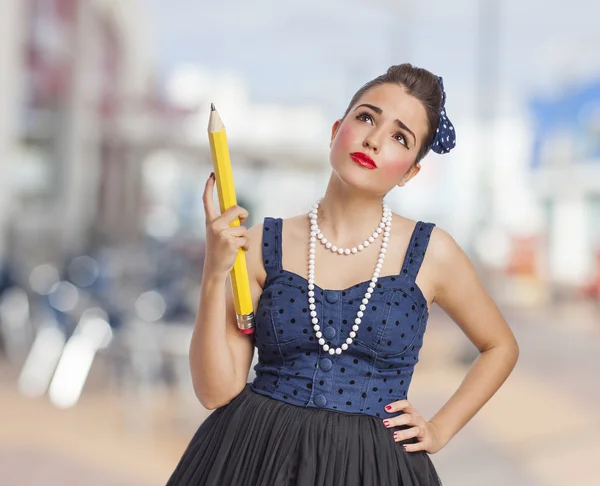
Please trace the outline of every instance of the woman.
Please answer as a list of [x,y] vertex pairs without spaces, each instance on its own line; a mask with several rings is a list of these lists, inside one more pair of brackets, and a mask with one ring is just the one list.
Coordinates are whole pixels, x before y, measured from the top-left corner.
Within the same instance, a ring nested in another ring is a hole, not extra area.
[[[170,480],[168,485],[371,486],[380,485],[425,486],[442,484],[428,456],[442,449],[502,385],[517,361],[518,348],[511,330],[479,281],[468,258],[448,234],[430,223],[416,222],[390,212],[383,199],[395,186],[403,186],[420,172],[420,162],[430,149],[443,154],[455,147],[454,128],[446,116],[442,80],[425,70],[403,63],[365,85],[354,95],[344,116],[333,124],[330,159],[332,174],[324,197],[308,213],[285,220],[266,218],[263,224],[248,229],[228,226],[238,216],[244,221],[249,213],[237,206],[220,215],[213,204],[214,176],[207,181],[204,197],[207,226],[207,246],[199,312],[189,352],[196,396],[207,409],[216,409],[197,431]],[[447,312],[481,352],[458,390],[434,417],[426,421],[407,400],[408,388],[422,343],[430,307],[434,302]],[[254,336],[243,335],[237,328],[228,277],[239,247],[246,251],[256,318]],[[260,356],[253,384],[246,383],[255,345]]]

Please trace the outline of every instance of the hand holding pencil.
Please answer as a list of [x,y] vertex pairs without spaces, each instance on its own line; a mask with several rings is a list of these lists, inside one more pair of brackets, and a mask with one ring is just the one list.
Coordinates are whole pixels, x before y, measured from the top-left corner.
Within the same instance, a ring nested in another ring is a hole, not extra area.
[[[224,126],[214,106],[212,104],[208,128],[208,133],[214,170],[205,188],[204,201],[207,225],[206,270],[216,272],[228,272],[231,278],[231,282],[238,327],[243,334],[251,334],[254,330],[254,318],[249,279],[244,251],[247,250],[247,229],[240,224],[248,217],[248,212],[237,204],[226,134]],[[214,187],[216,184],[221,214],[217,212],[213,202]]]

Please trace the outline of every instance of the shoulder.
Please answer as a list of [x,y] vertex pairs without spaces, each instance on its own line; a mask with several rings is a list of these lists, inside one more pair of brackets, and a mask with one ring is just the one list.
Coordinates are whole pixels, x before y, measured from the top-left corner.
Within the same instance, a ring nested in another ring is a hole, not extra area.
[[428,251],[433,259],[439,264],[450,261],[461,254],[464,254],[463,250],[449,232],[435,225],[431,234]]
[[438,291],[449,285],[455,285],[464,275],[474,273],[473,265],[468,256],[449,232],[436,226],[432,232],[426,257],[435,269],[436,281],[436,286]]

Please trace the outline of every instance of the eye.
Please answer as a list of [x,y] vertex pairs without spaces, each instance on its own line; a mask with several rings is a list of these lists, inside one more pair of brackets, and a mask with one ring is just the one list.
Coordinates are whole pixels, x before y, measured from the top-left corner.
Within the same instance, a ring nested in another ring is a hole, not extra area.
[[408,147],[408,144],[405,136],[401,133],[398,133],[393,137],[397,140],[403,145],[407,147]]
[[366,122],[371,123],[373,122],[373,118],[372,118],[371,114],[365,111],[358,114],[356,117],[357,120]]

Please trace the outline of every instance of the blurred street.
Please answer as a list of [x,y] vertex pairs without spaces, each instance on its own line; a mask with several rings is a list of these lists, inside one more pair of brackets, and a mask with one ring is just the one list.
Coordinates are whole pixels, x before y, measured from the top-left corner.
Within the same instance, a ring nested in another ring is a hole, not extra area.
[[[532,313],[505,309],[505,314],[514,329],[521,346],[521,360],[505,386],[462,432],[444,449],[432,457],[446,486],[562,486],[566,485],[597,486],[600,481],[598,462],[600,455],[600,384],[597,377],[600,366],[600,309],[580,303]],[[8,370],[4,367],[4,378],[0,387],[0,402],[7,419],[0,430],[0,475],[3,486],[71,485],[136,486],[159,486],[165,482],[194,431],[191,423],[188,429],[175,421],[174,412],[178,405],[166,389],[157,389],[145,399],[151,403],[152,434],[138,435],[127,429],[124,399],[105,392],[89,390],[75,409],[65,412],[53,408],[46,399],[30,400],[16,393],[13,382],[7,379]],[[409,398],[426,418],[440,407],[460,382],[466,370],[460,361],[469,359],[471,347],[456,327],[442,315],[433,314],[420,365],[417,369]],[[198,405],[196,415],[199,422],[208,413]],[[567,313],[569,326],[564,325],[563,313]]]

